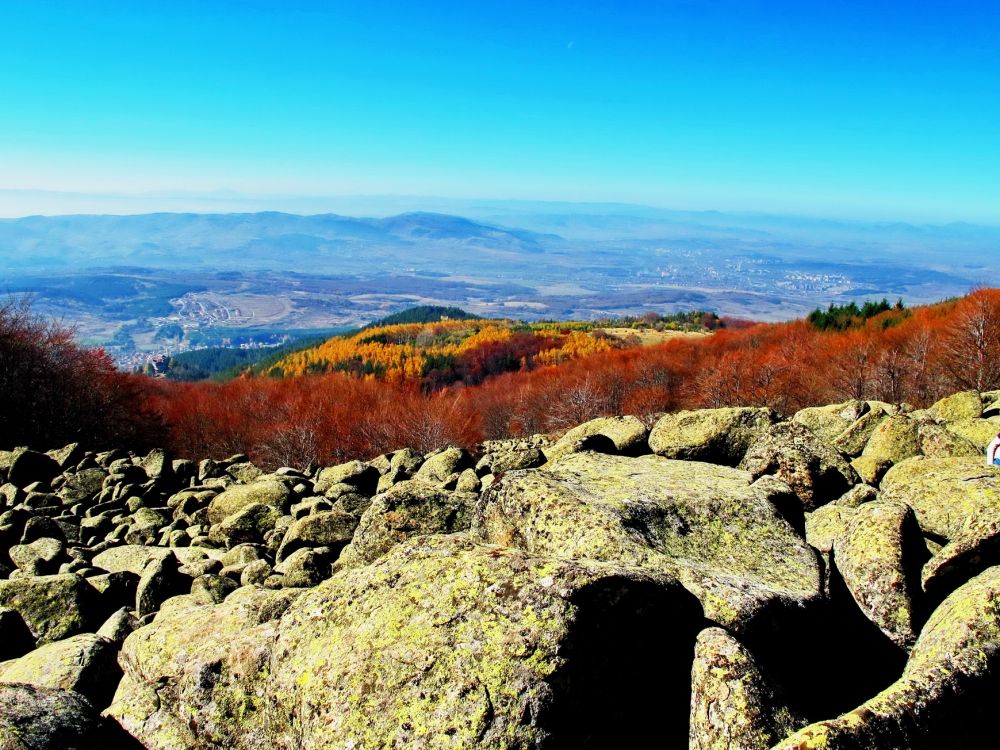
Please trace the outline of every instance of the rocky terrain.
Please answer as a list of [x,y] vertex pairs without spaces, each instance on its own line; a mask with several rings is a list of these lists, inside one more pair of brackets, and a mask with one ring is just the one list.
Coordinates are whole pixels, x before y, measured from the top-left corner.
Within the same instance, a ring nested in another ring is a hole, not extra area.
[[766,408],[727,408],[675,413],[646,421],[630,416],[593,420],[560,437],[486,442],[475,455],[452,446],[424,456],[407,448],[363,462],[264,473],[241,455],[218,461],[173,460],[162,451],[92,453],[75,444],[45,453],[22,449],[0,455],[0,749],[142,748],[308,749],[689,747],[696,750],[778,748],[979,748],[993,745],[993,706],[1000,678],[1000,470],[983,465],[983,448],[1000,429],[1000,393],[962,392],[923,410],[866,400],[806,409],[785,420]]

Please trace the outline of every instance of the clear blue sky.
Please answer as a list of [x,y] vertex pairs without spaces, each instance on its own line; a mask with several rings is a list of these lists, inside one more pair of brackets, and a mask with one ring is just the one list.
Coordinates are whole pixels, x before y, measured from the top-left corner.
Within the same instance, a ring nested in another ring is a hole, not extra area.
[[162,2],[5,0],[0,5],[0,188],[119,192],[231,190],[253,194],[387,194],[641,202],[666,207],[740,209],[907,219],[1000,221],[1000,10],[995,2],[885,2],[852,0],[628,2],[338,2],[171,0]]

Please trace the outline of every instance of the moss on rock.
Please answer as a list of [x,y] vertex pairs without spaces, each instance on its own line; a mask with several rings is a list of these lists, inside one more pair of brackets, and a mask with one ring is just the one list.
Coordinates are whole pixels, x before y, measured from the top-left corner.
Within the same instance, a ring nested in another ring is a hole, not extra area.
[[649,437],[649,445],[653,452],[666,458],[707,462],[734,466],[738,464],[755,438],[777,420],[775,414],[770,409],[734,407],[685,411],[665,415],[654,426]]

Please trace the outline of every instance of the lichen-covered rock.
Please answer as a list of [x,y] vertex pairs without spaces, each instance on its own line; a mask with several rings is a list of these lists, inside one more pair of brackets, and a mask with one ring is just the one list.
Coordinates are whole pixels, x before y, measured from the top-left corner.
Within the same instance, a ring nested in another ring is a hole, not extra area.
[[430,484],[438,485],[446,481],[450,476],[467,468],[472,468],[475,463],[467,451],[454,445],[429,455],[419,468],[413,475],[413,479]]
[[229,547],[247,543],[261,543],[267,533],[273,530],[281,515],[277,509],[271,505],[260,503],[252,503],[242,507],[211,528],[209,536],[213,541],[217,541]]
[[18,569],[35,576],[46,575],[56,573],[60,564],[64,558],[65,544],[62,540],[51,538],[40,538],[28,544],[13,545],[8,552],[10,559]]
[[368,564],[386,553],[394,546],[415,535],[464,531],[470,527],[476,500],[476,495],[445,491],[412,481],[406,481],[377,496],[362,516],[350,544],[345,547],[337,564],[338,569]]
[[863,457],[886,460],[894,464],[920,454],[920,444],[918,431],[919,427],[918,422],[905,415],[900,414],[891,416],[880,422],[871,435],[862,453]]
[[951,422],[944,424],[947,430],[977,446],[981,446],[981,455],[985,456],[986,448],[1000,430],[1000,422],[994,421],[994,419],[974,419]]
[[747,648],[721,628],[709,628],[699,634],[696,644],[692,675],[691,708],[688,750],[767,750],[771,745],[807,723],[794,715],[783,703],[776,690],[763,675],[758,664]]
[[846,402],[848,403],[805,408],[795,413],[792,417],[792,421],[803,425],[810,429],[820,440],[829,444],[854,423],[857,414],[867,410],[867,405],[863,402]]
[[[250,588],[238,590],[221,605],[165,613],[127,639],[121,657],[126,673],[109,713],[150,750],[173,748],[382,748],[511,750],[555,745],[567,747],[651,746],[680,747],[686,740],[691,656],[699,615],[695,601],[672,579],[631,569],[536,558],[517,551],[480,546],[455,535],[411,539],[374,564],[342,573],[292,600],[279,593]],[[640,675],[656,675],[656,691]]]
[[981,395],[977,391],[969,390],[950,395],[938,401],[927,410],[928,415],[939,422],[955,422],[965,420],[978,419],[982,416],[984,405]]
[[805,518],[806,540],[812,547],[825,554],[829,554],[833,549],[835,542],[846,533],[848,523],[857,509],[834,503],[831,503],[806,514]]
[[834,542],[834,557],[836,568],[861,611],[895,644],[903,650],[910,650],[915,640],[922,620],[919,607],[921,594],[919,571],[926,560],[927,554],[919,526],[911,508],[905,504],[876,501],[857,507],[847,521],[845,530]]
[[370,495],[374,493],[380,476],[379,471],[367,463],[356,460],[335,466],[325,468],[321,470],[314,485],[314,491],[318,494],[324,494],[332,486],[338,484],[346,484],[360,490],[362,494]]
[[857,473],[862,482],[869,485],[878,485],[885,474],[893,466],[892,462],[888,459],[862,455],[853,459],[850,463]]
[[256,503],[272,506],[282,513],[287,512],[293,496],[286,484],[274,479],[262,479],[247,485],[233,485],[213,498],[208,507],[208,521],[213,524],[221,523],[224,519],[246,506]]
[[887,412],[879,406],[875,406],[869,411],[865,413],[847,427],[832,440],[832,446],[846,455],[855,457],[860,456],[872,435],[878,427],[888,416]]
[[933,558],[925,564],[922,574],[923,587],[933,598],[941,598],[955,588],[987,568],[1000,564],[1000,504],[988,503],[972,510],[950,537],[950,541],[934,554]]
[[647,437],[650,431],[641,420],[634,416],[600,417],[581,424],[567,431],[555,444],[546,447],[543,451],[548,461],[553,461],[570,452],[574,444],[581,439],[598,435],[606,437],[613,443],[615,452],[625,455],[635,455],[648,452]]
[[111,640],[91,633],[84,633],[68,638],[46,644],[17,659],[0,664],[0,683],[24,683],[39,687],[72,690],[84,696],[95,706],[99,708],[109,705],[122,674],[117,662],[117,648]]
[[291,553],[280,563],[274,567],[274,573],[281,575],[281,586],[288,588],[295,588],[312,587],[329,577],[331,567],[327,557],[310,548],[300,548]]
[[654,426],[649,437],[649,445],[653,452],[666,458],[697,461],[735,466],[741,461],[751,443],[776,420],[774,413],[768,409],[736,407],[677,412],[665,415]]
[[106,549],[93,557],[92,562],[93,566],[107,571],[111,573],[127,571],[140,576],[151,559],[162,559],[174,554],[172,550],[141,545],[121,545]]
[[854,710],[838,718],[813,724],[794,734],[775,746],[775,750],[849,750],[948,749],[963,750],[994,746],[996,737],[996,697],[1000,682],[1000,567],[993,567],[968,582],[951,594],[931,616],[918,637],[902,675],[899,680]]
[[100,594],[81,577],[74,574],[64,574],[38,577],[24,577],[0,581],[0,606],[16,610],[21,616],[40,645],[65,638],[96,627],[101,621],[95,619],[101,616]]
[[813,510],[839,497],[860,480],[854,469],[838,451],[822,441],[805,426],[791,421],[771,426],[761,433],[750,446],[738,467],[749,472],[754,478],[771,474],[789,485],[801,501],[805,510]]
[[188,592],[191,579],[179,572],[179,562],[173,554],[165,557],[151,559],[143,570],[138,582],[136,592],[136,613],[141,618],[153,613],[160,608],[161,603],[174,596]]
[[920,425],[918,432],[921,454],[930,457],[981,457],[985,452],[964,438],[960,437],[953,432],[940,425],[932,423]]
[[1000,515],[1000,473],[983,465],[981,460],[970,458],[933,458],[917,457],[895,465],[884,477],[881,484],[881,499],[906,503],[912,507],[924,532],[948,540],[959,534],[967,519],[980,513]]
[[97,712],[83,696],[67,690],[34,687],[27,684],[0,684],[0,747],[4,750],[91,750],[111,747]]
[[344,546],[350,542],[359,523],[358,519],[344,511],[334,510],[318,512],[304,517],[293,523],[286,532],[277,553],[276,559],[279,563],[296,550],[305,547],[328,547],[334,555],[338,555]]
[[80,502],[87,502],[93,500],[101,490],[107,473],[103,468],[95,467],[68,475],[65,481],[56,493],[63,499],[64,504],[69,505]]
[[769,477],[752,484],[749,473],[722,466],[648,456],[633,458],[595,454],[573,454],[546,468],[511,472],[481,495],[473,527],[475,533],[490,543],[521,548],[531,553],[570,559],[593,559],[643,567],[674,575],[701,600],[707,618],[736,631],[753,626],[757,617],[767,610],[768,617],[779,619],[783,607],[800,610],[819,599],[820,579],[816,555],[776,508],[794,503],[787,486]]

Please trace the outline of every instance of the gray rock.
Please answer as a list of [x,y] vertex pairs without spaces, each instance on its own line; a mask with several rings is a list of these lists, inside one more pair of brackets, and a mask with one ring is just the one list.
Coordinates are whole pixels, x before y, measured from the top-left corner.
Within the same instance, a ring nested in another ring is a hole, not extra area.
[[74,691],[87,698],[94,706],[102,708],[110,703],[122,674],[117,662],[117,647],[111,640],[91,633],[84,633],[66,639],[46,644],[19,658],[0,664],[0,682],[29,684],[41,688],[56,688]]
[[740,462],[752,442],[775,421],[775,414],[768,409],[758,408],[720,408],[681,412],[665,415],[655,424],[649,436],[649,445],[653,452],[666,458],[697,461],[734,466]]
[[293,523],[286,532],[276,556],[276,561],[280,563],[296,550],[306,547],[329,547],[334,555],[338,555],[341,549],[350,542],[359,523],[357,518],[343,511],[335,510],[315,513]]
[[73,574],[36,577],[25,577],[0,581],[0,606],[12,609],[19,613],[40,645],[68,637],[80,632],[94,629],[99,622],[102,610],[99,593],[81,577]]
[[106,734],[102,730],[100,718],[92,706],[83,696],[68,690],[40,688],[25,684],[0,684],[0,746],[5,750],[94,750],[94,748],[109,747]]

